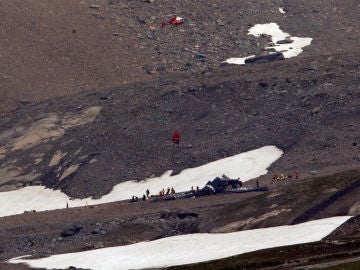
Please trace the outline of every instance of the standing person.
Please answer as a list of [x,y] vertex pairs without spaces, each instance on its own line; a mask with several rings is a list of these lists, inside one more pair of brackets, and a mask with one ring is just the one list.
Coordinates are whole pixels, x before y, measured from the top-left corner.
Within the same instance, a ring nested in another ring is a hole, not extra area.
[[174,133],[173,132],[173,136],[172,139],[173,143],[178,144],[180,143],[180,135],[177,129],[176,129]]
[[175,194],[175,190],[172,186],[171,190],[171,194]]
[[259,183],[257,179],[256,182],[256,186],[259,187]]
[[298,178],[299,180],[299,171],[297,169],[295,175],[297,180]]
[[146,197],[148,198],[150,193],[149,189],[147,189],[146,192]]

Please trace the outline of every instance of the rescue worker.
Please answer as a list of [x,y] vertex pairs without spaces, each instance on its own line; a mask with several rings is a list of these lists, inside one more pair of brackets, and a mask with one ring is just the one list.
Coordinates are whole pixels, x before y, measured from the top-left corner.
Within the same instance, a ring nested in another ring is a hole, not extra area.
[[299,179],[299,171],[297,169],[295,175],[296,175],[296,179]]
[[278,176],[277,172],[275,172],[273,177],[273,181],[276,181],[278,177]]
[[178,144],[180,143],[180,135],[177,129],[176,129],[173,135],[172,139],[173,143]]

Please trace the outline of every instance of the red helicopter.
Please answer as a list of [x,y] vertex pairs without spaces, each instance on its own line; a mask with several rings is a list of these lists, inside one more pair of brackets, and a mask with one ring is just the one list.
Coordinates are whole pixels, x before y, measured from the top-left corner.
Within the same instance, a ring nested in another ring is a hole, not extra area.
[[161,20],[160,23],[163,28],[165,25],[180,25],[184,23],[184,19],[183,18],[178,16],[174,16],[172,19],[167,22],[163,22],[165,21]]

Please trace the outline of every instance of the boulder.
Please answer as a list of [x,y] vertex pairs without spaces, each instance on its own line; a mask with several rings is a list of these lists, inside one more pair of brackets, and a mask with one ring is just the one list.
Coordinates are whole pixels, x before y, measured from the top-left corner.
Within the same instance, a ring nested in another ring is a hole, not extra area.
[[288,44],[293,43],[293,40],[289,39],[283,39],[285,40],[280,40],[275,43],[277,44]]
[[61,237],[67,237],[72,236],[79,232],[83,229],[83,226],[73,225],[73,226],[61,232]]
[[261,56],[257,56],[249,58],[248,57],[245,61],[245,64],[251,64],[266,63],[275,61],[284,60],[285,58],[283,54],[281,53],[273,53],[273,54]]

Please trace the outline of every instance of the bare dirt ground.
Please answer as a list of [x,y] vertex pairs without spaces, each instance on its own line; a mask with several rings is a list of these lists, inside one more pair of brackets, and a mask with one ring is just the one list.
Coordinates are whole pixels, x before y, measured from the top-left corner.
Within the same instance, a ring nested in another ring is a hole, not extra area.
[[[270,167],[269,173],[257,179],[269,188],[270,192],[207,197],[162,203],[132,203],[120,202],[88,208],[68,209],[0,218],[0,260],[27,254],[38,256],[119,245],[184,233],[231,231],[290,224],[337,215],[359,215],[360,105],[359,4],[355,0],[283,1],[184,1],[96,0],[71,1],[7,0],[0,3],[0,87],[0,190],[10,190],[29,185],[44,185],[61,190],[73,197],[102,196],[120,182],[159,175],[170,169],[177,173],[186,168],[199,166],[208,162],[266,145],[275,145],[284,150],[284,156]],[[297,265],[312,256],[321,256],[320,263],[339,253],[357,254],[359,235],[358,217],[343,226],[326,242],[290,248],[288,253],[282,248],[239,257],[240,261],[247,256],[256,258],[247,265],[235,264],[248,269],[259,269],[274,266],[271,258],[277,254],[276,266],[285,270],[290,259]],[[269,36],[257,38],[247,35],[248,29],[255,24],[277,22],[281,29],[293,36],[314,38],[312,42],[298,57],[276,62],[243,66],[221,65],[229,57],[242,57],[252,54],[262,55],[269,44]],[[273,172],[294,174],[295,170],[300,170],[300,180],[275,183],[270,182]],[[185,18],[185,24],[178,27],[167,26],[161,29],[160,19],[169,19],[174,13]],[[170,137],[177,127],[182,137],[181,145],[173,145]],[[220,269],[235,262],[225,260],[211,269]],[[0,269],[22,269],[3,263]],[[286,13],[280,14],[278,7],[283,7]]]

